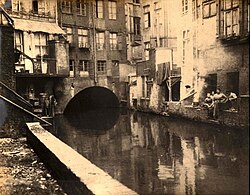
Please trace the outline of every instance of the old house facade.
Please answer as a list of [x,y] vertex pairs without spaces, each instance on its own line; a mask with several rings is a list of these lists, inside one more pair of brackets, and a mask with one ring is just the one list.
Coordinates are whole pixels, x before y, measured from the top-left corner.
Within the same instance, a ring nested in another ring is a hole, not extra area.
[[248,114],[244,106],[248,111],[249,85],[244,82],[249,79],[249,50],[248,46],[249,34],[249,1],[239,0],[230,1],[212,0],[194,0],[172,1],[152,1],[146,0],[140,2],[141,6],[141,31],[142,39],[141,44],[142,58],[136,65],[136,73],[130,76],[130,106],[137,109],[162,112],[169,108],[169,104],[176,105],[176,108],[170,105],[171,109],[179,109],[180,105],[185,106],[197,106],[204,100],[206,93],[214,91],[219,87],[225,95],[232,91],[237,94],[238,98],[237,112],[238,116],[243,115],[247,118]]
[[[36,108],[36,105],[41,105],[46,95],[54,95],[55,93],[56,84],[61,79],[67,77],[69,73],[67,61],[68,61],[68,45],[63,36],[65,33],[58,25],[57,4],[57,0],[50,1],[42,0],[38,1],[14,0],[12,1],[2,1],[2,5],[5,10],[13,21],[13,25],[15,30],[14,36],[15,68],[16,90],[17,92],[31,102]],[[37,113],[41,113],[41,106],[39,109],[35,109]]]
[[[41,80],[48,79],[49,83],[53,85],[59,79],[63,80],[63,85],[54,87],[65,94],[71,83],[75,83],[81,89],[85,86],[104,86],[110,89],[122,100],[128,101],[130,107],[146,111],[163,112],[168,111],[170,103],[186,106],[198,106],[208,92],[212,92],[219,88],[225,93],[234,92],[238,97],[238,103],[237,110],[244,112],[244,107],[248,108],[249,86],[245,81],[249,79],[249,56],[248,52],[249,28],[249,0],[184,0],[180,1],[170,0],[124,0],[120,1],[108,0],[80,0],[50,1],[42,0],[40,1],[4,1],[3,3],[14,22],[16,39],[15,44],[17,56],[21,55],[16,62],[16,76],[20,81],[33,83],[18,87],[19,92],[29,96],[35,82],[38,86]],[[54,89],[46,89],[47,84],[38,87],[36,95],[47,90],[52,94]]]
[[171,100],[178,101],[180,98],[180,68],[177,63],[177,29],[174,20],[175,10],[171,9],[175,6],[175,1],[158,1],[144,0],[140,2],[141,30],[141,35],[142,39],[140,44],[141,50],[141,58],[136,65],[136,75],[131,75],[130,80],[131,85],[130,90],[131,90],[130,97],[130,106],[138,109],[159,112],[164,112],[168,101]]
[[202,100],[207,92],[215,91],[218,87],[225,93],[231,91],[239,95],[249,95],[248,88],[242,81],[248,79],[248,49],[247,42],[249,34],[249,1],[243,1],[239,0],[235,1],[223,1],[219,0],[215,1],[201,1],[203,0],[191,1],[186,0],[179,5],[180,17],[178,40],[178,48],[182,48],[179,50],[178,57],[179,63],[182,64],[182,82],[181,93],[184,94],[186,90],[185,86],[191,86],[197,92],[194,97],[194,102],[198,102]]
[[127,62],[126,47],[126,33],[124,15],[125,14],[124,7],[124,1],[119,1],[101,0],[95,1],[89,0],[85,1],[81,0],[75,1],[65,0],[67,1],[58,1],[58,14],[59,24],[66,34],[66,38],[69,43],[69,63],[70,79],[74,82],[78,83],[82,80],[88,80],[95,85],[99,85],[114,88],[114,91],[118,91],[120,83],[123,82],[122,72],[121,71]]

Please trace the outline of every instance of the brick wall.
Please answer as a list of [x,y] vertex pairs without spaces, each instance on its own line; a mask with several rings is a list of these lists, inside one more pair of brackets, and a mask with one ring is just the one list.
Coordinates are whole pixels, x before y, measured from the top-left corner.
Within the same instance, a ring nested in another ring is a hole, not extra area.
[[15,84],[14,69],[15,71],[14,62],[14,29],[12,28],[13,27],[0,25],[0,80],[10,87],[10,88],[15,89]]
[[26,135],[25,134],[25,122],[32,121],[32,117],[28,115],[24,112],[8,103],[4,101],[4,100],[0,98],[0,106],[1,110],[0,117],[0,137],[10,137],[14,138],[22,136]]

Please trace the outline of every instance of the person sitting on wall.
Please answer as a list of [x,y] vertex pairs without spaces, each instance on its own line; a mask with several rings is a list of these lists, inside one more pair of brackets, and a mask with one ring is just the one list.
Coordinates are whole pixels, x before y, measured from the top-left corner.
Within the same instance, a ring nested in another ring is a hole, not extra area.
[[210,95],[213,101],[214,101],[214,97],[215,93],[213,90]]
[[224,93],[223,94],[219,88],[216,91],[215,95],[214,96],[214,105],[213,116],[216,120],[218,117],[218,116],[222,110],[224,110],[228,99],[226,95]]
[[210,93],[207,93],[207,96],[204,101],[202,105],[203,107],[207,108],[208,112],[208,118],[212,118],[213,116],[213,114],[214,102]]
[[228,98],[228,103],[229,109],[233,109],[234,110],[236,106],[237,102],[237,96],[234,92],[230,92]]

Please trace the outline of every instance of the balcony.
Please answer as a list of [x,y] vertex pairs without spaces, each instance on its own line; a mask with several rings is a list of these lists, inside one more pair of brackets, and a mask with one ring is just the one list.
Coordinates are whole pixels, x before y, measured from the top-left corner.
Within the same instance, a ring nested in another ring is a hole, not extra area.
[[6,10],[9,15],[12,16],[22,19],[34,20],[43,21],[56,22],[56,18],[53,16],[52,16],[50,12],[43,12],[45,11],[39,12],[41,11],[37,12],[34,12],[31,10],[27,12],[28,11],[18,11],[10,9],[8,9]]
[[141,41],[142,40],[142,36],[138,34],[134,34],[132,35],[132,39],[133,43],[135,41]]
[[104,43],[97,43],[96,45],[96,49],[99,50],[104,50]]
[[58,66],[57,61],[55,58],[50,58],[44,55],[44,57],[30,58],[25,57],[21,53],[20,58],[20,59],[15,65],[15,70],[16,76],[23,77],[66,77],[70,74],[68,68],[65,68]]
[[79,42],[78,45],[79,48],[82,49],[89,49],[90,46],[89,45],[86,41],[86,43],[82,42]]

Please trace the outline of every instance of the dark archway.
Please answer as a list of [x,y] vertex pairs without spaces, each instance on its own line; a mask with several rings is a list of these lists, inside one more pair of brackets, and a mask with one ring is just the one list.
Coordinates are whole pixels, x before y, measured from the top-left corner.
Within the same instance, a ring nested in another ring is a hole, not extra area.
[[64,114],[72,126],[76,127],[77,129],[106,130],[112,128],[115,124],[119,117],[119,101],[115,94],[107,88],[101,87],[90,87],[85,89],[80,92],[69,102],[64,111]]
[[83,90],[74,96],[70,101],[66,107],[64,111],[64,114],[71,113],[82,112],[87,110],[91,110],[105,108],[118,108],[119,106],[119,101],[117,97],[113,92],[108,89],[103,87],[96,86],[94,87],[89,87]]

